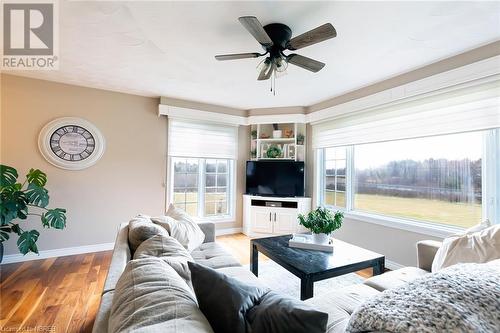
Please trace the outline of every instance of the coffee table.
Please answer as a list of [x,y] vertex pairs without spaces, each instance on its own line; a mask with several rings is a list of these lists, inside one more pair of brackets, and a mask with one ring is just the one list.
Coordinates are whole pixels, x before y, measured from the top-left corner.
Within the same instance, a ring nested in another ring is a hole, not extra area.
[[313,286],[314,282],[342,275],[371,267],[373,268],[373,275],[377,275],[384,272],[385,256],[336,239],[333,240],[334,252],[332,253],[288,247],[288,241],[293,235],[286,235],[272,237],[252,239],[250,243],[251,252],[250,257],[250,268],[253,274],[258,275],[258,252],[262,253],[275,262],[296,276],[301,279],[301,289],[300,293],[301,301],[313,297]]

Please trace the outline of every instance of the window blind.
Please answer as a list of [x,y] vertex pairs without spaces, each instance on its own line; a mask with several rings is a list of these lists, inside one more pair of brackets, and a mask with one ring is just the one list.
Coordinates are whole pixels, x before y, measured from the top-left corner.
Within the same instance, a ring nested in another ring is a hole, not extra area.
[[317,124],[313,124],[312,139],[313,148],[320,148],[403,139],[487,129],[500,127],[500,80],[474,87],[464,88],[450,92],[401,103],[331,120]]
[[169,156],[201,158],[214,158],[237,159],[238,128],[235,126],[231,126],[214,123],[203,123],[169,118],[168,135],[168,152]]

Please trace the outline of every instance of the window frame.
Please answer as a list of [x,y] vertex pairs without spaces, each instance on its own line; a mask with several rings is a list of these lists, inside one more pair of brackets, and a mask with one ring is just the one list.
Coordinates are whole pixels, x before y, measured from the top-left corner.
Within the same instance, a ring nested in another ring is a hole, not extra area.
[[[235,165],[236,161],[234,159],[220,158],[201,158],[177,156],[168,156],[168,161],[167,176],[168,182],[166,198],[167,196],[167,205],[166,209],[168,209],[168,205],[174,203],[174,174],[175,176],[174,163],[174,159],[193,159],[198,160],[198,179],[197,186],[198,190],[197,205],[197,216],[193,216],[194,219],[198,221],[223,222],[233,222],[235,219],[235,206],[236,180]],[[227,198],[228,214],[222,215],[205,216],[205,198],[206,188],[205,184],[206,170],[206,160],[228,160],[228,169]]]
[[[326,178],[325,161],[325,148],[316,149],[315,155],[315,159],[317,166],[315,171],[318,176],[315,181],[316,189],[315,193],[317,200],[317,205],[333,210],[339,210],[344,212],[346,218],[354,220],[358,222],[366,222],[409,231],[421,233],[432,236],[439,237],[446,237],[463,231],[465,228],[457,226],[442,224],[438,222],[423,220],[418,220],[407,217],[400,217],[361,211],[355,209],[354,204],[354,175],[355,171],[354,162],[354,150],[356,145],[343,146],[347,149],[346,172],[346,207],[342,207],[329,205],[325,205],[324,191]],[[491,208],[489,202],[485,202],[498,195],[499,189],[492,189],[491,186],[499,180],[495,179],[489,179],[500,172],[500,159],[497,155],[492,158],[484,158],[489,153],[500,150],[500,129],[484,130],[484,135],[482,151],[483,155],[482,162],[482,197],[484,198],[482,204],[482,220],[488,219],[493,220],[495,213],[491,210],[499,208]],[[496,197],[497,203],[500,198]]]

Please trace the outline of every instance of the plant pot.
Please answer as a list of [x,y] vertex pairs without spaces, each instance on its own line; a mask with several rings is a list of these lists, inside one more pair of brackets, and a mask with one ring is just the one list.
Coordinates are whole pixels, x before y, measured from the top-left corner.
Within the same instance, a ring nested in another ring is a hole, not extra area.
[[313,239],[314,243],[319,244],[327,244],[329,241],[329,235],[325,233],[314,234],[313,232]]
[[273,138],[282,138],[282,130],[275,130],[272,132]]

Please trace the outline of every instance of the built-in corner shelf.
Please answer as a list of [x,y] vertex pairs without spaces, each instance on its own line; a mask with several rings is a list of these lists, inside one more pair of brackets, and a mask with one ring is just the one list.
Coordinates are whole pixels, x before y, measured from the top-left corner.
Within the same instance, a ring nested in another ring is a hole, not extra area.
[[[305,161],[306,153],[305,149],[306,127],[306,123],[280,123],[276,124],[257,124],[251,125],[250,152],[250,160],[280,160]],[[268,154],[269,148],[274,150],[278,147],[279,155],[276,157],[270,157]]]

